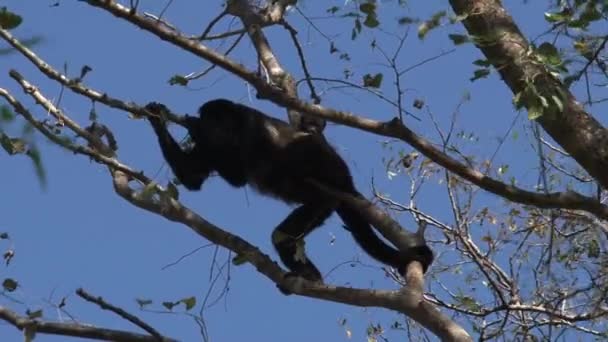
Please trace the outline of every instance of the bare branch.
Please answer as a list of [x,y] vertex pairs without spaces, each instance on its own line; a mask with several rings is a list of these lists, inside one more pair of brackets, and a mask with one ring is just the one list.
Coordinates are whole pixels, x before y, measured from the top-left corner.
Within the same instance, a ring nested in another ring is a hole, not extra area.
[[159,339],[158,337],[129,332],[125,331],[102,328],[87,324],[50,322],[33,319],[21,316],[5,307],[0,306],[0,319],[5,321],[11,324],[20,330],[25,330],[27,334],[41,333],[46,334],[77,337],[108,341],[127,342],[142,342],[177,341],[172,339],[166,338]]
[[80,288],[76,290],[76,294],[87,301],[98,305],[101,309],[108,310],[148,332],[151,335],[155,337],[160,341],[167,340],[158,331],[137,317],[127,312],[123,309],[115,306],[107,302],[101,297],[96,297],[90,294],[83,289]]
[[[114,158],[108,157],[88,147],[74,143],[64,137],[57,135],[50,130],[41,122],[35,119],[35,118],[20,102],[9,93],[6,89],[0,88],[0,96],[6,99],[16,112],[24,117],[32,125],[52,142],[75,153],[85,155],[91,158],[97,162],[105,165],[112,169],[119,170],[129,175],[130,178],[136,179],[145,184],[149,183],[151,180],[144,175],[143,172],[133,170],[129,167],[121,163]],[[44,103],[51,103],[48,100]]]

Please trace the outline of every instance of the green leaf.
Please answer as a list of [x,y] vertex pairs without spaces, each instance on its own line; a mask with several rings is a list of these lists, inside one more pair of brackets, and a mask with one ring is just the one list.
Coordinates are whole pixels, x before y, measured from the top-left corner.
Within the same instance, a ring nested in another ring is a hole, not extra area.
[[135,298],[137,299],[135,299],[140,308],[141,309],[145,309],[143,308],[153,303],[153,301],[149,299]]
[[508,170],[509,169],[509,165],[505,164],[506,165],[503,165],[498,168],[498,172],[500,175],[504,175]]
[[602,15],[598,10],[595,1],[589,1],[583,12],[580,17],[580,21],[581,20],[587,23],[587,25],[592,22],[595,21],[602,19]]
[[26,315],[27,315],[29,319],[34,319],[41,318],[43,315],[43,310],[41,309],[33,311],[30,311],[29,309],[27,310],[26,311]]
[[418,28],[418,38],[420,39],[424,39],[424,38],[429,31],[439,26],[443,17],[446,16],[446,11],[440,11],[433,14],[431,18],[421,23]]
[[523,108],[524,105],[523,100],[523,91],[520,91],[514,95],[512,100],[515,107],[515,108],[519,110],[519,109]]
[[22,22],[22,17],[18,15],[7,10],[6,7],[2,7],[1,9],[0,7],[0,27],[4,29],[9,30],[13,29],[19,26]]
[[551,23],[560,22],[566,21],[571,19],[571,12],[567,10],[563,10],[562,12],[553,13],[547,12],[544,15],[546,21]]
[[375,15],[368,15],[365,20],[364,23],[364,25],[370,28],[374,28],[379,26],[379,24],[380,24]]
[[383,75],[382,73],[378,73],[374,75],[367,74],[363,76],[363,85],[366,87],[379,88],[381,85],[383,79]]
[[186,77],[179,75],[175,75],[167,82],[171,85],[174,85],[187,86],[189,81]]
[[35,169],[36,175],[43,188],[46,184],[46,172],[42,161],[40,152],[36,146],[32,146],[27,152],[27,156],[31,159]]
[[530,106],[530,108],[528,110],[528,119],[531,120],[535,120],[543,115],[543,107],[539,105],[534,105],[536,106]]
[[15,118],[15,115],[8,106],[3,106],[0,106],[0,121],[10,123],[8,122],[12,122]]
[[335,6],[331,7],[326,10],[327,13],[334,14],[339,11],[339,7]]
[[480,69],[476,69],[474,72],[473,78],[472,76],[469,81],[473,82],[477,80],[482,78],[486,78],[490,73],[490,69],[486,68],[482,68]]
[[169,302],[162,302],[162,305],[167,309],[171,311],[172,311],[173,307],[174,307],[180,303],[178,302],[179,303]]
[[398,24],[403,25],[408,25],[413,23],[417,21],[416,19],[409,17],[402,17],[398,19]]
[[560,65],[562,62],[561,57],[557,48],[552,44],[547,42],[543,42],[536,50],[536,52],[544,63],[554,66]]
[[21,154],[27,152],[27,143],[23,139],[19,138],[12,138],[5,134],[0,131],[0,146],[10,155]]
[[186,308],[187,311],[191,310],[196,304],[196,298],[193,296],[192,296],[180,300],[181,303],[185,304]]
[[237,266],[241,265],[247,262],[247,260],[244,255],[236,255],[232,260],[232,264],[236,266]]
[[470,40],[468,36],[467,35],[455,34],[449,34],[448,36],[452,41],[454,45],[459,45],[470,42]]
[[368,2],[360,5],[359,10],[364,13],[368,15],[375,14],[376,7],[375,3],[369,2]]
[[474,61],[473,64],[482,67],[488,67],[492,65],[490,61],[486,59],[478,59]]
[[560,113],[563,112],[564,108],[564,106],[562,100],[556,95],[552,95],[551,98],[552,99],[554,103],[557,107]]
[[2,281],[2,286],[5,291],[12,292],[16,290],[18,286],[18,282],[15,280],[11,278],[5,278],[3,282]]

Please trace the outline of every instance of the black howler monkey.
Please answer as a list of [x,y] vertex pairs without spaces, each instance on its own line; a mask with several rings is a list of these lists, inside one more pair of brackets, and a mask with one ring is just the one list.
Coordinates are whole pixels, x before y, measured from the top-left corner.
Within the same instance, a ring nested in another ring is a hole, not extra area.
[[223,99],[216,99],[203,104],[199,110],[200,117],[186,116],[184,122],[194,145],[190,150],[183,150],[167,130],[162,113],[167,110],[162,104],[150,103],[145,108],[158,117],[149,117],[159,142],[164,157],[181,183],[189,190],[199,190],[211,172],[215,171],[232,186],[239,187],[249,184],[263,194],[275,197],[285,202],[301,204],[272,232],[272,241],[282,261],[294,274],[312,281],[322,281],[321,273],[305,254],[303,248],[303,239],[326,220],[335,211],[340,217],[359,245],[371,256],[403,273],[410,262],[415,261],[421,262],[425,271],[433,260],[433,253],[427,245],[419,245],[401,252],[388,245],[376,235],[369,223],[354,209],[337,201],[311,184],[310,180],[344,193],[361,196],[355,187],[347,165],[321,134],[299,132],[285,122],[268,116],[255,109]]

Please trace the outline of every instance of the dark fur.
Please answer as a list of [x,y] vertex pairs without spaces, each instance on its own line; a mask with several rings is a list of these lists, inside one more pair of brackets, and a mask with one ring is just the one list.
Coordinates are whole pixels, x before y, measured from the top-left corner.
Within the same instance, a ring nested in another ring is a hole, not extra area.
[[322,281],[321,273],[300,249],[305,236],[321,225],[334,211],[340,216],[358,244],[372,257],[403,272],[410,261],[421,261],[425,271],[433,260],[432,251],[425,245],[414,247],[401,252],[383,242],[356,210],[337,202],[306,180],[313,180],[332,189],[357,196],[361,196],[355,188],[347,164],[326,141],[322,135],[297,132],[287,123],[268,116],[252,108],[225,100],[219,99],[207,102],[199,110],[200,118],[186,116],[185,124],[195,147],[185,152],[168,132],[161,114],[166,108],[160,104],[152,103],[146,106],[147,110],[160,116],[149,119],[157,135],[164,156],[178,179],[188,190],[199,190],[211,172],[215,171],[232,186],[239,187],[249,184],[264,194],[275,197],[285,202],[301,204],[273,231],[273,243],[283,263],[296,274],[313,281]]

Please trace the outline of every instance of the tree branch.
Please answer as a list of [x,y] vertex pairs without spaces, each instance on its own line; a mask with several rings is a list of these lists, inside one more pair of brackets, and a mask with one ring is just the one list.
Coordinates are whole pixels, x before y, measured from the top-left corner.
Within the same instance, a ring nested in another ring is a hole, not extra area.
[[594,178],[606,189],[608,184],[608,131],[591,114],[587,113],[571,92],[540,63],[535,60],[528,42],[500,1],[496,0],[449,0],[455,13],[464,18],[463,23],[470,35],[476,37],[492,37],[492,42],[476,45],[494,66],[513,93],[518,94],[524,92],[530,82],[538,89],[550,92],[544,96],[559,94],[563,104],[563,110],[556,110],[544,114],[536,119],[547,133],[557,142]]
[[87,324],[71,323],[50,322],[33,319],[21,316],[5,307],[0,306],[0,319],[5,321],[11,324],[20,330],[25,330],[24,334],[33,334],[38,333],[67,336],[86,338],[98,340],[124,342],[142,342],[177,341],[164,337],[161,339],[155,336],[144,335],[125,331],[102,328]]

